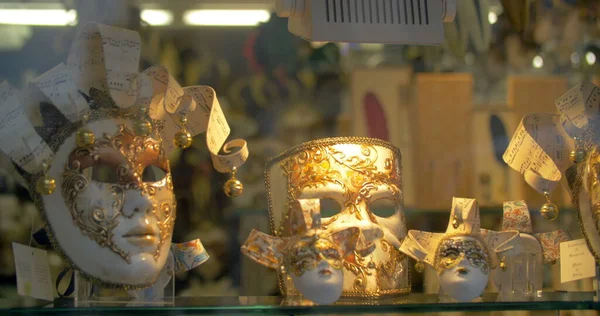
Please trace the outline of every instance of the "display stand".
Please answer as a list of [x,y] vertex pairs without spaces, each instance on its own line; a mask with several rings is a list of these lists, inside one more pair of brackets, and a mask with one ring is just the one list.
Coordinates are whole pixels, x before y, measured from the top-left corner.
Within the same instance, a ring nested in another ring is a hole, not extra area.
[[75,307],[95,307],[118,306],[130,307],[141,306],[154,306],[158,307],[163,306],[174,306],[175,288],[173,278],[174,272],[173,265],[167,265],[169,269],[164,269],[158,279],[153,286],[139,290],[126,290],[117,288],[105,287],[96,285],[85,278],[76,271],[74,277],[75,281],[74,303]]
[[533,252],[525,251],[516,255],[508,257],[506,262],[507,268],[507,273],[503,273],[500,277],[505,278],[499,286],[499,301],[515,301],[532,300],[542,295],[542,260],[540,252]]

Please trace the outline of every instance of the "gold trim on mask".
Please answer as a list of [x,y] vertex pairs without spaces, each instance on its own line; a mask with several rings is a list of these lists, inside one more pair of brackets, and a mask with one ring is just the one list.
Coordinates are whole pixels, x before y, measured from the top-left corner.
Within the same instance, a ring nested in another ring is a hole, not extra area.
[[[140,290],[152,286],[156,280],[150,282],[145,284],[128,285],[106,281],[91,275],[74,263],[62,248],[55,236],[52,225],[45,225],[45,229],[52,247],[68,266],[79,272],[81,276],[99,286],[129,290]],[[107,119],[113,119],[133,121],[138,117],[138,113],[133,111],[118,109],[112,109],[104,108],[100,110],[92,111],[88,124],[97,121]],[[51,149],[55,152],[59,151],[60,147],[64,144],[65,140],[75,133],[83,124],[80,122],[63,127],[59,132],[53,134],[52,140],[48,144]],[[28,190],[36,207],[40,212],[45,222],[49,223],[44,202],[44,198],[35,190]],[[42,172],[35,174],[25,174],[23,175],[28,184],[28,188],[34,188],[37,180],[44,175]],[[159,120],[153,120],[154,132],[158,135],[164,126],[164,122]],[[172,183],[169,179],[167,185],[172,188]]]
[[[434,262],[434,267],[438,274],[442,273],[446,270],[456,266],[461,262],[463,258],[466,258],[472,266],[480,269],[485,275],[489,274],[490,268],[493,268],[492,259],[489,249],[482,239],[475,235],[461,234],[449,234],[440,240],[439,244],[436,250]],[[457,237],[472,238],[468,240],[456,240]]]
[[305,237],[300,239],[295,242],[286,250],[285,263],[288,272],[294,273],[298,277],[302,276],[307,271],[316,268],[320,261],[324,260],[328,261],[332,268],[339,270],[343,269],[342,263],[343,255],[339,246],[335,244],[324,235],[312,235],[314,236]]
[[[284,232],[285,218],[289,218],[289,213],[298,196],[305,188],[323,186],[330,184],[336,184],[344,188],[347,204],[341,207],[352,209],[357,219],[363,220],[356,206],[362,203],[367,203],[373,191],[380,185],[386,186],[392,194],[391,198],[396,205],[403,203],[400,189],[401,181],[401,170],[388,157],[384,162],[382,171],[378,171],[376,164],[379,154],[375,146],[382,147],[391,151],[393,155],[401,162],[401,154],[399,150],[389,143],[382,140],[364,137],[336,137],[314,140],[291,148],[267,162],[265,172],[265,185],[268,198],[269,220],[271,231],[275,236],[282,236]],[[379,276],[393,275],[392,266],[408,258],[393,246],[389,245],[385,250],[389,255],[389,261],[373,267],[367,263],[367,258],[361,256],[359,251],[354,251],[353,256],[347,256],[343,261],[344,268],[356,276],[352,291],[345,290],[342,295],[348,297],[373,298],[389,295],[411,293],[410,269],[406,263],[401,269],[406,269],[407,279],[407,287],[387,290],[380,289],[381,281]],[[277,164],[280,165],[288,182],[293,181],[298,185],[288,188],[286,213],[277,227],[275,221],[270,183],[270,169]],[[360,156],[349,156],[334,147],[335,145],[361,145]],[[349,170],[355,171],[353,177],[347,179],[346,183],[342,183],[337,179],[347,177],[330,167],[332,163],[338,164]],[[377,290],[366,292],[366,279],[374,273],[377,273]],[[285,296],[287,291],[283,279],[279,277],[279,289]],[[321,224],[324,229],[338,218],[339,214]],[[376,219],[372,213],[368,212],[371,221],[377,223]],[[350,257],[355,258],[351,261],[347,261]]]
[[[131,218],[134,214],[124,214],[123,207],[125,200],[125,191],[130,190],[137,190],[152,201],[157,189],[165,187],[169,190],[173,190],[168,160],[159,140],[149,137],[142,137],[138,136],[121,124],[117,133],[112,136],[105,134],[89,146],[76,148],[69,156],[62,178],[62,193],[73,220],[83,233],[102,247],[107,247],[130,264],[130,255],[118,247],[114,240],[112,230],[118,226],[119,217]],[[97,165],[108,165],[116,174],[117,183],[101,183],[107,186],[114,197],[113,212],[100,208],[93,209],[91,213],[91,221],[86,221],[83,217],[85,213],[78,210],[76,201],[79,194],[87,189],[88,185],[93,181],[90,174],[84,175],[84,170]],[[175,215],[175,200],[173,196],[172,206],[167,203],[163,203],[159,206],[154,201],[151,214],[156,217],[159,230],[159,242],[153,256],[156,261],[159,257],[161,248],[170,237]],[[155,182],[144,182],[142,176],[145,168],[152,165],[162,168],[165,173],[165,178]]]

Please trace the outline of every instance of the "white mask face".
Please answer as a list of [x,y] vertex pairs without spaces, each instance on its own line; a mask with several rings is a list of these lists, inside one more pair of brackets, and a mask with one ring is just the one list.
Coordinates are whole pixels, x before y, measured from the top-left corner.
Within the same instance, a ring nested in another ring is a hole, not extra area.
[[487,286],[489,274],[489,256],[484,244],[480,241],[472,237],[461,236],[459,237],[453,237],[443,240],[437,250],[435,266],[438,276],[442,292],[453,299],[460,302],[468,302],[480,296]]
[[[333,216],[321,218],[322,229],[327,232],[339,231],[351,227],[358,227],[364,239],[354,253],[344,259],[344,296],[372,296],[406,293],[410,292],[410,283],[408,275],[408,259],[398,249],[406,234],[406,229],[402,204],[400,157],[399,152],[391,145],[381,140],[364,138],[345,138],[341,137],[314,141],[304,144],[285,153],[279,158],[269,163],[268,168],[267,182],[269,186],[270,211],[273,216],[273,229],[283,236],[287,233],[283,227],[285,212],[277,213],[289,206],[288,201],[332,199],[340,205],[341,211]],[[379,200],[388,200],[394,212],[388,217],[379,216],[371,211],[370,205]]]
[[327,260],[322,260],[317,265],[317,266],[304,272],[301,276],[296,276],[293,272],[291,275],[294,285],[303,295],[307,299],[319,304],[331,304],[337,301],[340,297],[342,293],[344,277],[343,276],[343,270],[334,268]]
[[94,145],[81,148],[75,146],[76,133],[67,138],[58,151],[49,172],[57,181],[60,191],[44,197],[44,207],[52,233],[60,249],[84,275],[103,283],[126,286],[148,286],[154,282],[164,265],[169,254],[176,207],[168,161],[162,148],[161,142],[151,136],[143,137],[135,136],[131,130],[129,121],[104,120],[91,123],[86,127],[97,135]]

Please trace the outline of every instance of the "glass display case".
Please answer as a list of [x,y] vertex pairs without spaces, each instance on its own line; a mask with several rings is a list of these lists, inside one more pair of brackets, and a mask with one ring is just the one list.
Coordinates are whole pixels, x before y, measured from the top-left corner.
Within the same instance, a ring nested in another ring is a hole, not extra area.
[[[415,0],[83,0],[51,1],[0,0],[0,169],[0,314],[179,314],[354,315],[457,312],[497,315],[511,312],[584,315],[598,314],[600,263],[599,126],[600,5],[593,1]],[[43,256],[15,251],[16,243]]]

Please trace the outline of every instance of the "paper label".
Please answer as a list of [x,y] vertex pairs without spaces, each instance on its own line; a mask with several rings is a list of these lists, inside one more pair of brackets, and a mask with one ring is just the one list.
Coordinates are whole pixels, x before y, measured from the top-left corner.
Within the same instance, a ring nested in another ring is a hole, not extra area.
[[560,261],[561,283],[564,283],[577,280],[594,277],[595,275],[595,261],[588,248],[585,239],[580,239],[571,241],[560,243]]
[[512,168],[523,174],[526,181],[530,186],[540,193],[546,191],[551,192],[562,178],[562,173],[572,164],[569,160],[569,152],[573,147],[573,143],[562,127],[559,115],[544,113],[535,113],[524,116],[512,138],[503,156],[503,160]]
[[13,243],[13,251],[15,260],[15,264],[17,276],[17,286],[19,295],[26,296],[51,301],[54,299],[54,295],[50,271],[47,254],[45,250],[38,249],[22,245],[17,243]]

